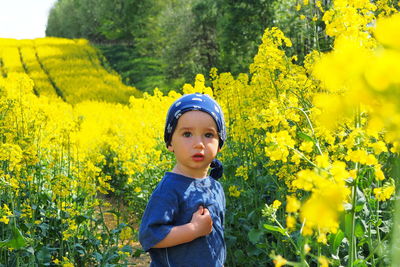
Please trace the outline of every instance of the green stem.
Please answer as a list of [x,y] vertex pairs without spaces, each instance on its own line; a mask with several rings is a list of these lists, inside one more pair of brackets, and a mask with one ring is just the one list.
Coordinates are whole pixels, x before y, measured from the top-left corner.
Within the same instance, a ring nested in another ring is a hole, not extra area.
[[305,156],[303,153],[296,149],[292,147],[288,146],[286,146],[290,149],[291,149],[305,160],[312,165],[312,166],[317,168],[317,165]]
[[[319,243],[318,244],[318,258],[321,257],[321,247]],[[320,266],[320,264],[318,261],[318,266]]]
[[[351,219],[351,234],[349,238],[349,249],[350,247],[349,256],[349,260],[348,265],[349,267],[353,266],[354,261],[358,260],[357,259],[357,251],[355,231],[356,218],[356,214],[355,208],[357,200],[357,185],[358,181],[359,169],[360,168],[359,163],[355,163],[356,176],[353,183],[352,188],[352,193],[351,198],[352,200],[351,205],[352,203],[351,215],[350,213]],[[361,118],[360,117],[360,111],[359,106],[356,111],[356,113],[355,124],[356,128],[360,128],[361,123],[360,122]]]
[[[301,252],[301,254],[304,254],[304,249],[300,250],[300,249],[296,244],[285,228],[283,227],[277,219],[276,216],[273,216],[273,218],[276,224],[283,230],[284,230],[285,235],[293,246],[294,247],[296,251]],[[306,266],[308,267],[309,265],[303,256],[301,256],[302,258],[302,266]]]
[[279,100],[279,91],[274,81],[274,77],[272,75],[271,71],[268,71],[271,81],[272,84],[274,89],[275,89],[276,99]]
[[280,223],[274,215],[273,218],[276,224],[283,230],[284,230],[285,236],[288,237],[289,240],[294,247],[295,247],[296,251],[300,251],[300,250],[292,238],[287,231]]
[[319,143],[318,139],[316,138],[314,129],[310,119],[309,118],[309,117],[306,112],[302,109],[297,107],[288,107],[291,108],[296,109],[300,111],[306,118],[312,132],[313,137],[315,141],[315,144],[318,150],[321,156],[323,154],[321,149]]
[[104,213],[103,213],[101,205],[99,205],[99,209],[101,217],[102,226],[103,226],[107,233],[107,235],[109,238],[106,244],[105,249],[106,247],[105,251],[107,251],[109,247],[110,243],[110,238],[111,234],[109,229],[105,222],[105,220]]
[[[349,238],[349,245],[350,249],[349,254],[349,260],[348,265],[349,267],[353,266],[353,264],[356,258],[356,247],[355,228],[355,216],[356,195],[357,193],[356,188],[356,181],[354,181],[355,184],[353,185],[352,190],[352,202],[351,219],[351,234]],[[356,166],[358,164],[357,162]]]

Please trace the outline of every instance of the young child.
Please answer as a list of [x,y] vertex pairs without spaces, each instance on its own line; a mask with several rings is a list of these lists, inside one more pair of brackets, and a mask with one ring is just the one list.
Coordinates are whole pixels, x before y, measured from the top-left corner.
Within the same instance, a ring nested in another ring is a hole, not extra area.
[[[214,158],[220,150],[226,138],[225,122],[222,111],[218,103],[206,95],[197,93],[182,96],[171,105],[167,115],[164,137],[168,150],[174,153],[176,158],[176,164],[172,171],[166,173],[152,194],[145,210],[139,230],[139,239],[144,251],[149,251],[152,261],[150,266],[199,266],[204,267],[223,266],[226,258],[226,250],[224,236],[225,196],[221,184],[216,180],[222,176],[222,164]],[[207,172],[211,166],[210,177]]]

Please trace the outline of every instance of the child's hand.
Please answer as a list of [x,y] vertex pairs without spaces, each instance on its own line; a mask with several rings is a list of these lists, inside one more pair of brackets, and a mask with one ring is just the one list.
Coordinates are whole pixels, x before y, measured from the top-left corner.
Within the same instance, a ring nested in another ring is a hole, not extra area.
[[199,237],[207,235],[212,232],[212,225],[213,223],[208,209],[203,207],[204,206],[199,206],[198,210],[194,213],[191,220],[191,224],[193,224],[194,228],[196,231]]
[[152,247],[155,248],[161,248],[170,247],[185,243],[190,242],[197,238],[210,234],[212,231],[212,227],[213,223],[208,209],[203,207],[204,206],[199,206],[198,210],[194,213],[190,222],[184,225],[174,226],[166,237],[157,244]]

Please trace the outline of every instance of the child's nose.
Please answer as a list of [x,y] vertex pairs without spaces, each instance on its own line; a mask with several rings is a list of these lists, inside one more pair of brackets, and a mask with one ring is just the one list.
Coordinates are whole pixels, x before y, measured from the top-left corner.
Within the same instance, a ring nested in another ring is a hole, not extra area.
[[202,138],[198,137],[199,138],[195,138],[194,147],[197,148],[204,148],[204,144]]

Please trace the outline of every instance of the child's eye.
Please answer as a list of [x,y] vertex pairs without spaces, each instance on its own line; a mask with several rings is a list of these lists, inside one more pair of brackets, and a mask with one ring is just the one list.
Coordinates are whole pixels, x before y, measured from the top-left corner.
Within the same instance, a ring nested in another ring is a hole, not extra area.
[[207,138],[213,138],[214,136],[214,134],[212,133],[206,133],[205,136]]
[[192,134],[189,132],[184,132],[183,135],[185,137],[191,137]]

